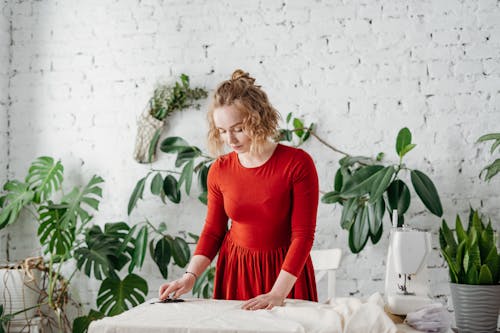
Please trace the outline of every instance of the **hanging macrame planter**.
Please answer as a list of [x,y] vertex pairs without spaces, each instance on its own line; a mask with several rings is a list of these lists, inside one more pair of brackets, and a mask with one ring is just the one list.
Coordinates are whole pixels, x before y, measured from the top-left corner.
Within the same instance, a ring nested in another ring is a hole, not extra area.
[[161,120],[157,119],[151,115],[149,109],[140,116],[137,122],[138,127],[134,152],[134,159],[140,163],[150,163],[156,161],[156,148],[162,130],[166,120]]
[[147,105],[146,109],[141,115],[137,122],[138,127],[134,152],[134,159],[140,163],[153,163],[156,159],[156,150],[161,133],[164,126],[166,117],[175,111],[181,110],[193,106],[200,107],[194,103],[197,100],[207,97],[207,92],[202,88],[189,88],[189,76],[182,74],[179,81],[173,85],[165,84],[159,85],[154,91],[154,93]]

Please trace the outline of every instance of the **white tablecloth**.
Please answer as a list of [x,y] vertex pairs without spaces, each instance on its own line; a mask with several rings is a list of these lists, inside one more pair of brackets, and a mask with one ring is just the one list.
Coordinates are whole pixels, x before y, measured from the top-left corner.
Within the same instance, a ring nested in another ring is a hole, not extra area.
[[152,300],[114,317],[108,317],[91,323],[88,333],[129,333],[133,332],[164,333],[230,333],[286,333],[290,332],[303,333],[382,333],[417,332],[403,325],[395,325],[383,310],[383,301],[379,294],[374,294],[367,301],[363,302],[355,298],[337,298],[333,304],[321,304],[313,302],[294,300],[286,300],[284,306],[266,310],[249,311],[240,309],[243,302],[239,301],[188,299],[182,303],[160,303],[150,304]]

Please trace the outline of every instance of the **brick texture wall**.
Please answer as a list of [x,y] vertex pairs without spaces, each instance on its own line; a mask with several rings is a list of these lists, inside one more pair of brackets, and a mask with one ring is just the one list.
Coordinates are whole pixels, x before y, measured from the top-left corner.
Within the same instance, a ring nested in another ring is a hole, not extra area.
[[2,184],[6,180],[7,166],[8,162],[7,125],[8,120],[7,116],[8,102],[8,85],[9,81],[8,77],[9,71],[10,32],[10,8],[7,1],[2,1],[0,4],[1,11],[0,12],[0,181]]
[[[133,162],[132,155],[137,120],[158,81],[173,81],[182,73],[188,74],[193,85],[212,89],[236,68],[243,68],[255,76],[283,117],[289,112],[317,124],[317,134],[334,146],[352,154],[374,155],[384,150],[387,160],[397,162],[394,147],[397,131],[405,125],[411,129],[417,147],[405,158],[408,165],[426,172],[434,181],[441,195],[446,219],[452,220],[457,212],[465,213],[471,204],[491,216],[496,228],[500,230],[500,176],[487,184],[478,178],[479,171],[492,159],[487,146],[474,143],[480,135],[500,129],[500,2],[493,0],[462,0],[423,1],[419,0],[353,1],[202,1],[96,1],[21,1],[11,3],[12,15],[0,17],[1,63],[11,63],[11,79],[6,83],[5,65],[0,68],[2,87],[9,86],[10,105],[10,172],[14,176],[24,175],[29,164],[36,156],[47,155],[61,158],[66,167],[66,182],[71,185],[86,182],[92,174],[99,174],[106,180],[101,208],[95,219],[96,223],[122,220],[132,224],[147,218],[154,223],[167,222],[170,231],[183,230],[199,233],[202,227],[205,209],[194,197],[185,199],[181,205],[164,204],[147,196],[129,218],[126,212],[128,198],[137,180],[145,175],[149,167]],[[338,276],[338,295],[366,296],[383,289],[388,232],[376,246],[369,245],[360,255],[349,254],[346,233],[339,227],[340,207],[320,204],[315,248],[341,247],[345,253]],[[432,295],[446,299],[449,294],[447,271],[437,249],[436,231],[440,220],[426,212],[415,196],[407,219],[412,225],[433,230],[434,249],[430,261]],[[173,115],[168,121],[165,136],[181,135],[194,144],[205,148],[205,103],[201,110],[192,110]],[[312,139],[303,146],[316,160],[322,192],[331,191],[337,163],[341,156]],[[37,251],[26,238],[29,231],[16,226],[8,230],[16,241],[18,256]],[[97,284],[82,277],[79,285],[83,302],[93,302]],[[153,296],[162,280],[155,266],[148,263],[142,272],[148,276]],[[12,24],[12,45],[8,54],[5,48],[9,20]],[[162,156],[155,168],[170,169],[173,161]],[[5,118],[6,91],[1,89],[2,125]],[[3,124],[0,136],[5,141],[5,128]],[[2,156],[0,175],[6,164]],[[172,277],[181,272],[174,269]]]

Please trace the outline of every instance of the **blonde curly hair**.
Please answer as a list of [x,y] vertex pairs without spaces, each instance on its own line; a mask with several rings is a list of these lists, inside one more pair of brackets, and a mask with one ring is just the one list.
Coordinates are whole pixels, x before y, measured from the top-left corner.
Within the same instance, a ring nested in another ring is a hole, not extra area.
[[255,79],[241,69],[237,69],[233,73],[230,79],[222,82],[213,93],[213,99],[207,115],[209,124],[208,139],[208,147],[211,154],[217,156],[223,153],[223,149],[224,143],[220,136],[219,131],[215,125],[213,115],[215,109],[224,106],[234,106],[243,113],[243,122],[242,126],[244,131],[251,139],[251,151],[256,152],[261,152],[264,145],[269,139],[277,137],[278,133],[278,123],[280,116],[277,110],[273,107],[269,101],[266,93],[262,90],[260,86],[254,84]]

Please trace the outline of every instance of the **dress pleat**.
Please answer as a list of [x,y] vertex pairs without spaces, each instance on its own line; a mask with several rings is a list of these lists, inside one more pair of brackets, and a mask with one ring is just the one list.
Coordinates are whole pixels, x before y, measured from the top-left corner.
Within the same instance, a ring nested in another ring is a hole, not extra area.
[[[214,299],[246,300],[268,292],[271,290],[279,274],[288,249],[285,247],[265,250],[244,248],[234,243],[229,232],[224,239],[218,258],[216,275],[214,285]],[[287,298],[310,300],[317,301],[317,293],[313,265],[309,257],[301,273],[300,273],[294,286]]]

